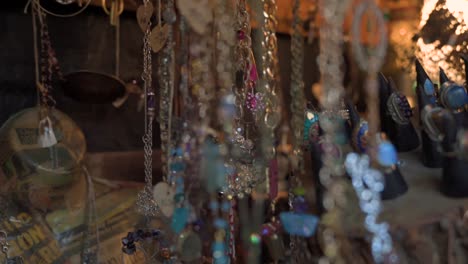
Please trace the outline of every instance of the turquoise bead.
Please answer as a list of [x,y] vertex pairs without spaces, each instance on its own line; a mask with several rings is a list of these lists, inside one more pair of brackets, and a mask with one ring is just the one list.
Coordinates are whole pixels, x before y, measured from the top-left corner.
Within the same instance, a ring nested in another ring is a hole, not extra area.
[[213,256],[213,263],[216,264],[227,264],[229,263],[229,259],[227,255],[226,254],[226,248],[225,243],[216,241],[212,246]]
[[398,161],[397,152],[394,146],[389,142],[381,142],[383,143],[379,144],[378,149],[377,158],[380,165],[388,167],[395,165]]
[[188,208],[182,207],[181,208],[177,208],[175,209],[172,217],[171,228],[174,232],[178,234],[182,232],[185,227],[189,216],[189,212]]
[[313,236],[315,232],[319,221],[318,217],[314,215],[299,213],[288,212],[284,212],[280,214],[280,219],[284,229],[288,234],[298,236],[304,237],[308,237]]
[[224,252],[226,248],[224,243],[222,242],[214,242],[212,248],[213,252]]

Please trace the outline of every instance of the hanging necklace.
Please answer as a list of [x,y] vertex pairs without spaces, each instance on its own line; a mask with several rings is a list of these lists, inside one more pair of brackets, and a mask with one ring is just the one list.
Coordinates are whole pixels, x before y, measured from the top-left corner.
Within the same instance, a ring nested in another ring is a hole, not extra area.
[[[373,235],[371,246],[373,258],[376,263],[384,263],[386,258],[392,263],[398,263],[398,256],[392,253],[392,240],[388,230],[389,228],[388,223],[377,223],[376,221],[381,210],[381,201],[380,194],[384,188],[384,180],[379,171],[371,168],[373,162],[378,159],[377,152],[378,145],[377,138],[377,133],[379,129],[379,107],[377,73],[384,61],[387,47],[387,33],[385,29],[385,22],[383,14],[373,1],[365,1],[358,6],[352,23],[353,39],[352,44],[354,54],[358,62],[359,67],[368,73],[366,83],[368,122],[368,137],[370,147],[367,147],[369,156],[365,155],[361,157],[355,153],[348,154],[345,164],[346,169],[352,178],[353,186],[360,201],[361,208],[366,215],[365,226]],[[367,10],[371,11],[377,21],[378,35],[380,41],[374,51],[365,54],[367,50],[361,42],[361,25],[364,14]]]
[[[304,194],[297,190],[303,190],[300,177],[304,175],[304,163],[302,149],[303,136],[302,134],[303,130],[305,101],[303,75],[304,69],[303,65],[304,61],[304,39],[302,29],[302,21],[300,15],[300,0],[295,0],[293,6],[293,25],[292,23],[293,32],[291,38],[291,68],[292,68],[290,93],[291,97],[291,124],[293,139],[293,150],[291,154],[294,156],[292,164],[292,170],[289,179],[289,188],[288,201],[291,212],[281,214],[283,223],[290,228],[292,222],[297,222],[292,225],[301,226],[303,230],[309,230],[313,233],[318,222],[317,217],[305,213],[306,211]],[[298,234],[289,228],[290,240],[289,246],[292,260],[296,263],[302,263],[310,261],[310,253],[307,247],[307,243],[302,232]],[[299,222],[304,223],[302,226]]]
[[291,68],[292,68],[290,93],[291,97],[291,112],[292,116],[291,125],[293,131],[294,141],[294,154],[299,158],[299,168],[297,169],[299,173],[303,173],[303,160],[301,160],[302,152],[301,148],[303,139],[302,132],[305,104],[304,84],[303,80],[304,64],[304,39],[302,31],[302,20],[299,13],[301,0],[294,0],[293,11],[293,33],[291,37]]
[[321,261],[325,263],[344,263],[339,253],[339,246],[335,234],[339,225],[339,207],[343,207],[345,202],[344,195],[344,188],[341,176],[344,174],[341,157],[336,153],[341,153],[340,148],[336,141],[337,136],[341,135],[344,131],[340,125],[343,121],[336,113],[339,111],[344,90],[342,82],[343,76],[340,66],[342,65],[343,23],[346,10],[350,1],[332,0],[323,0],[319,6],[321,7],[320,13],[324,17],[320,29],[320,45],[319,66],[323,83],[323,96],[321,102],[326,112],[319,116],[321,128],[324,132],[322,145],[323,151],[322,159],[323,165],[319,173],[320,180],[326,191],[323,200],[323,206],[327,211],[321,219],[325,227],[322,234],[325,255]]
[[381,173],[377,170],[370,168],[370,161],[367,155],[360,156],[355,153],[349,153],[346,159],[345,166],[352,179],[352,184],[358,196],[360,206],[365,215],[365,225],[367,230],[373,234],[371,245],[371,249],[374,260],[377,263],[384,263],[387,256],[391,264],[392,263],[398,263],[398,258],[395,254],[391,254],[392,250],[392,240],[389,231],[389,225],[385,222],[377,223],[378,216],[382,209],[380,193],[384,190],[384,179]]
[[[162,6],[159,3],[158,26],[161,30],[164,28],[163,32],[165,40],[162,44],[165,45],[158,57],[159,59],[159,72],[160,94],[159,117],[161,144],[161,156],[163,181],[167,181],[166,176],[168,173],[167,165],[169,161],[171,145],[172,120],[174,89],[174,48],[175,44],[173,38],[173,29],[172,24],[176,21],[176,17],[173,0],[166,0],[164,15],[166,25],[162,26],[161,13]],[[154,29],[152,34],[155,34]]]
[[[369,153],[372,160],[374,160],[376,144],[376,135],[379,130],[380,123],[379,118],[379,105],[377,73],[384,61],[387,48],[387,35],[384,17],[381,11],[373,1],[367,0],[359,5],[354,16],[352,27],[353,39],[352,41],[353,53],[357,61],[359,66],[362,70],[367,72],[366,88],[367,98],[368,125]],[[367,9],[371,11],[377,21],[378,35],[380,41],[377,46],[372,52],[368,52],[364,45],[361,42],[361,37],[362,21],[364,14]]]
[[265,111],[263,120],[262,145],[262,149],[263,155],[266,160],[272,159],[275,153],[275,150],[273,145],[274,139],[274,131],[281,119],[278,98],[276,93],[277,91],[277,85],[279,82],[278,65],[277,56],[278,52],[276,34],[277,20],[276,16],[277,10],[277,5],[276,0],[263,0],[263,21],[262,28],[263,36],[261,40],[262,72],[262,82],[259,86],[259,91],[265,95]]
[[[151,49],[149,41],[151,29],[151,23],[149,18],[148,20],[143,40],[143,68],[142,79],[144,83],[145,107],[145,132],[143,137],[144,149],[145,180],[145,188],[138,194],[137,201],[138,210],[146,216],[154,216],[158,213],[159,209],[153,197],[152,183],[153,179],[152,174],[152,159],[153,137],[153,131],[152,131],[155,114],[155,93],[152,87],[152,58]],[[152,9],[152,6],[149,0],[144,0],[143,9]],[[144,12],[151,16],[151,12]]]

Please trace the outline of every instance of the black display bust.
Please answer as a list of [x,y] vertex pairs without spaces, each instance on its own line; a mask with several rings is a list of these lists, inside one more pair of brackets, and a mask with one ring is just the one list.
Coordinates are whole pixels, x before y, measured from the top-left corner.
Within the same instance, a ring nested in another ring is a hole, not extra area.
[[[418,102],[419,114],[421,111],[426,105],[436,106],[436,99],[435,88],[433,83],[430,79],[427,74],[418,60],[415,61],[417,77],[417,86],[416,91]],[[438,143],[431,139],[424,130],[421,130],[422,154],[422,162],[424,166],[432,168],[441,168],[443,165],[443,158],[442,154],[438,151]]]
[[[455,146],[457,134],[459,130],[468,128],[468,114],[465,110],[466,104],[466,100],[454,100],[455,96],[459,98],[463,97],[467,98],[466,91],[462,85],[458,85],[450,81],[444,71],[440,68],[440,77],[441,89],[439,101],[445,107],[445,111],[439,116],[440,130],[444,135],[444,138],[441,144],[445,153],[443,161],[443,173],[441,189],[445,195],[456,198],[468,197],[468,161],[458,156],[455,152]],[[451,92],[453,96],[448,96]]]
[[405,152],[413,150],[419,147],[420,142],[419,137],[414,127],[409,118],[405,118],[404,122],[397,122],[392,116],[387,102],[392,94],[401,96],[402,100],[408,100],[398,92],[392,79],[387,80],[381,72],[379,75],[380,103],[380,109],[381,129],[389,138],[396,148],[398,152]]

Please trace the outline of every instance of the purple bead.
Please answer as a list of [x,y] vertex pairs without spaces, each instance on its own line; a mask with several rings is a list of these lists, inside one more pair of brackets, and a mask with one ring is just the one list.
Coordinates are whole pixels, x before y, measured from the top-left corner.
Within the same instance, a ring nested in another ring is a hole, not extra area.
[[154,110],[155,106],[155,96],[153,95],[148,94],[147,101],[147,107],[149,108],[153,108]]
[[299,196],[294,198],[293,205],[294,211],[298,213],[304,213],[308,210],[308,206],[306,201],[305,200],[303,196]]
[[263,235],[261,236],[268,236],[272,234],[273,232],[272,228],[268,225],[264,225],[262,228],[261,234]]

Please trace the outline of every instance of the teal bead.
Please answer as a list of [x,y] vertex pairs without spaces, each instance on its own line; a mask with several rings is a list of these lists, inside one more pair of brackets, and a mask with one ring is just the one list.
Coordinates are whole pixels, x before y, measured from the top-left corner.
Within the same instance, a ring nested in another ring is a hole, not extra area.
[[184,199],[184,193],[179,193],[175,195],[174,200],[176,203],[182,202]]
[[174,162],[170,164],[170,167],[171,171],[178,172],[180,172],[184,170],[185,168],[185,164],[182,162]]
[[395,147],[389,142],[383,142],[379,144],[378,149],[377,158],[380,165],[388,167],[395,165],[398,161],[397,152]]
[[226,248],[225,244],[222,242],[214,242],[212,248],[213,252],[224,252]]
[[213,255],[213,263],[216,264],[227,264],[229,263],[229,259],[227,255],[226,254],[226,247],[225,243],[217,241],[215,243],[214,242],[212,247]]
[[188,218],[189,216],[189,212],[188,208],[182,207],[181,208],[177,208],[175,209],[172,217],[171,228],[176,234],[177,234],[181,233],[184,229],[187,223]]

